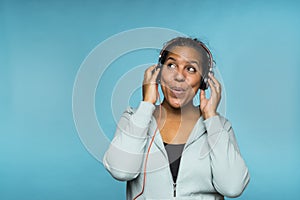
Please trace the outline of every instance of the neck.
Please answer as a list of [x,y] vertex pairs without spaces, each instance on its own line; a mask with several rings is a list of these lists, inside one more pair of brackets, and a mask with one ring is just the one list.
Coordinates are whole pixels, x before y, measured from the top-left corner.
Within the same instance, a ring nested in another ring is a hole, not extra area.
[[168,116],[177,117],[181,117],[179,118],[186,117],[191,117],[191,115],[195,114],[200,116],[200,109],[194,106],[192,101],[185,105],[181,107],[177,108],[172,107],[169,103],[164,100],[162,103],[162,107],[164,108],[164,113],[165,111]]

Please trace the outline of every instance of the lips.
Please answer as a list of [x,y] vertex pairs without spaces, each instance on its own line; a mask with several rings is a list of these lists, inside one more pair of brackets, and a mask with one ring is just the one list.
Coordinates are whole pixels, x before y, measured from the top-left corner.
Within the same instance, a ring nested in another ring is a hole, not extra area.
[[175,87],[170,87],[171,92],[177,97],[180,96],[184,95],[186,93],[186,89],[181,87],[173,86]]

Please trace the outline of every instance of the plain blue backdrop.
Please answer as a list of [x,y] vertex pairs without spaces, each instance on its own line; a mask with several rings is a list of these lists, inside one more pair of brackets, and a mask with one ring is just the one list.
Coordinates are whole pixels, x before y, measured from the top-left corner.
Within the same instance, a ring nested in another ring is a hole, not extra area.
[[[249,167],[251,178],[250,184],[239,199],[248,200],[270,199],[277,200],[298,198],[300,185],[300,156],[299,107],[300,97],[299,90],[300,78],[300,2],[291,0],[273,1],[240,1],[236,0],[226,1],[191,0],[187,1],[127,1],[115,0],[107,1],[61,0],[49,1],[27,0],[0,0],[0,200],[51,200],[70,199],[74,200],[125,199],[125,183],[114,180],[105,170],[102,164],[89,154],[79,139],[72,116],[72,90],[77,71],[84,59],[94,47],[109,37],[120,32],[135,28],[146,27],[160,27],[173,29],[194,37],[203,38],[210,46],[226,86],[226,116],[232,122],[241,151]],[[110,111],[104,116],[101,106],[109,101],[112,88],[98,86],[96,100],[97,115],[109,137],[112,137],[115,127],[115,122]],[[156,61],[156,54],[152,56],[135,59],[135,65]],[[111,73],[120,76],[119,69],[130,70],[130,62],[125,61],[124,66],[112,67]],[[141,97],[138,91],[133,98],[133,104],[137,104]],[[106,85],[113,85],[116,78],[106,80]],[[108,94],[105,100],[102,94]]]

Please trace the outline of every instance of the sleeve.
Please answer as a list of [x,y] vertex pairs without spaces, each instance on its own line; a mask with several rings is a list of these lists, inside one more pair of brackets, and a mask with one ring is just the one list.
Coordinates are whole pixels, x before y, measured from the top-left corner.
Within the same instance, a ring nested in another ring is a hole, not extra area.
[[146,102],[142,101],[139,106],[135,113],[130,107],[123,113],[119,122],[116,130],[115,135],[110,145],[103,158],[103,163],[105,167],[114,178],[118,180],[124,181],[128,181],[133,179],[137,177],[141,171],[148,137],[147,133],[148,131],[152,115],[155,108],[153,104]]
[[240,153],[231,124],[228,120],[218,115],[207,119],[204,121],[207,131],[208,137],[208,144],[210,148],[210,154],[212,174],[212,181],[215,188],[219,193],[225,196],[230,197],[237,197],[241,195],[248,183],[250,179],[250,177],[247,166]]

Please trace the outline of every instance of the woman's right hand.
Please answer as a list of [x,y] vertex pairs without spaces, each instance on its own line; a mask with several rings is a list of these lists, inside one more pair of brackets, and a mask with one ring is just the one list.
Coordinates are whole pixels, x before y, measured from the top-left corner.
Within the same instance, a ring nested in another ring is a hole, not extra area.
[[[144,74],[143,87],[143,101],[149,102],[153,104],[155,104],[157,100],[158,87],[157,78],[161,69],[159,68],[155,69],[157,67],[157,63],[156,65],[153,65],[148,68],[147,69]],[[153,71],[154,70],[154,73]]]

